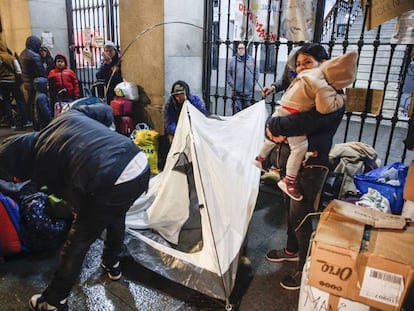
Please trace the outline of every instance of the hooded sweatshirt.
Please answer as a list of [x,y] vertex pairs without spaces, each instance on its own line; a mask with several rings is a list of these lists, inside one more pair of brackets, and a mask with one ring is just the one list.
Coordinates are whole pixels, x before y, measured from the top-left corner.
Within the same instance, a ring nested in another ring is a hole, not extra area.
[[[51,70],[48,76],[49,84],[49,91],[52,103],[60,100],[65,101],[72,101],[78,98],[80,93],[78,80],[74,71],[68,68],[68,60],[66,55],[60,53],[55,56],[55,64],[58,59],[64,59],[65,65],[63,69],[55,68]],[[64,89],[67,91],[59,99],[58,92],[60,91]]]
[[344,105],[344,99],[337,91],[348,86],[354,82],[357,70],[357,63],[358,53],[354,51],[326,61],[322,63],[319,67],[302,71],[293,81],[280,100],[282,106],[299,111],[310,111],[314,106],[319,113],[326,114],[336,111]]
[[50,105],[48,95],[48,79],[43,77],[39,77],[34,80],[34,87],[36,91],[35,104],[35,120],[34,124],[35,130],[39,130],[47,126],[53,118],[53,114]]
[[0,42],[0,81],[15,81],[16,77],[16,74],[17,70],[15,66],[15,62],[16,60],[14,56],[10,54],[8,49],[6,45],[1,41]]
[[44,68],[39,54],[39,50],[41,46],[41,40],[36,36],[29,36],[26,40],[26,47],[20,55],[19,59],[22,71],[22,76],[25,89],[29,91],[33,90],[33,80],[37,77],[47,77],[46,72]]

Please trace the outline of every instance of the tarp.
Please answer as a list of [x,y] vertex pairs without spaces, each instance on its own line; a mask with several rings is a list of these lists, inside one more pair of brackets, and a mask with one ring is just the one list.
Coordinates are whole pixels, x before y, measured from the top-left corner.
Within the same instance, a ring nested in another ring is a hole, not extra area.
[[148,193],[137,200],[127,214],[126,222],[127,230],[133,237],[127,240],[127,247],[134,259],[148,268],[174,281],[213,297],[224,300],[229,297],[234,286],[240,250],[246,236],[249,223],[255,206],[259,188],[260,171],[253,163],[264,139],[264,125],[267,116],[264,99],[233,116],[223,117],[214,116],[206,117],[186,101],[183,106],[174,138],[163,172],[151,179]]

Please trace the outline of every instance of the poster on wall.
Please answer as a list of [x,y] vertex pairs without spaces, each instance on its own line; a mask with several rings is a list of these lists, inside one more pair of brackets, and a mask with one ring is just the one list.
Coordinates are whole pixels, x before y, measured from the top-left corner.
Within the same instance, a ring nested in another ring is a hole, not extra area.
[[[244,0],[237,0],[235,4],[234,35],[233,39],[236,41],[244,41],[244,40],[256,42],[264,42],[267,38],[270,42],[274,42],[277,38],[279,13],[279,0],[271,0],[270,9],[270,18],[269,15],[269,0],[254,0],[250,1]],[[249,3],[250,7],[247,7]]]
[[309,41],[313,39],[314,33],[316,10],[317,0],[289,0],[285,1],[286,5],[285,9],[283,10],[281,26],[281,36],[285,38],[290,41],[296,42],[301,41]]
[[[280,1],[274,0],[270,0],[270,9],[268,0],[239,0],[235,2],[234,41],[243,41],[264,42],[266,39],[273,43],[277,39],[279,23]],[[308,41],[313,39],[316,8],[317,0],[288,0],[282,2],[283,6],[280,27],[280,36],[294,42],[303,41]]]
[[45,31],[41,33],[41,39],[42,45],[48,48],[49,49],[53,49],[54,44],[54,40],[53,35],[52,33],[48,31]]
[[371,0],[371,6],[367,9],[366,5],[368,0],[362,0],[361,5],[364,11],[367,16],[366,22],[366,26],[367,30],[370,30],[389,20],[409,11],[414,10],[414,0],[402,0],[398,1],[392,0]]

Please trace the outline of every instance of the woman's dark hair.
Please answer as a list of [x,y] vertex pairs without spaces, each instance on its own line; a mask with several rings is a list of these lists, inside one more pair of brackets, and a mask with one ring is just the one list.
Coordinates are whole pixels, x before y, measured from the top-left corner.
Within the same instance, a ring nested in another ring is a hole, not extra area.
[[186,97],[188,97],[190,94],[190,90],[189,86],[185,81],[179,80],[175,82],[174,82],[171,89],[171,94],[175,93],[174,92],[175,86],[178,85],[182,86],[184,89]]
[[330,58],[329,57],[325,49],[321,44],[317,43],[306,43],[297,51],[296,56],[300,54],[307,54],[313,56],[316,60],[320,62],[324,60],[328,60]]

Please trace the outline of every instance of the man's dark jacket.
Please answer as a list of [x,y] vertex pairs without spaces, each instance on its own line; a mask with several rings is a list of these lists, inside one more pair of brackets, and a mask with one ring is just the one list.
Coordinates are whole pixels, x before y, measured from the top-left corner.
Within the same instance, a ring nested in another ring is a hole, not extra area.
[[111,108],[103,103],[89,106],[81,106],[60,115],[41,131],[10,137],[0,145],[0,169],[21,179],[31,179],[40,185],[47,185],[52,192],[67,200],[72,199],[74,195],[85,194],[99,194],[112,187],[124,169],[131,160],[140,150],[131,139],[106,127],[114,121]]

